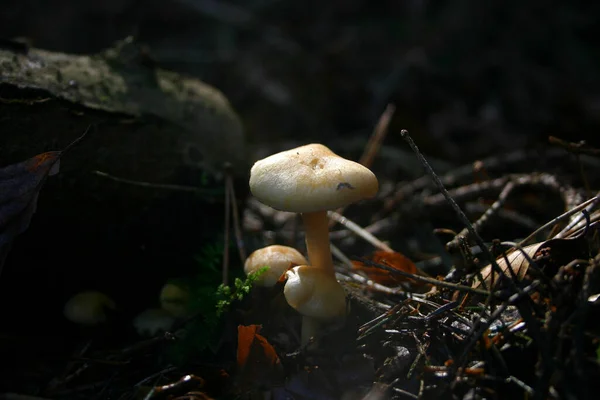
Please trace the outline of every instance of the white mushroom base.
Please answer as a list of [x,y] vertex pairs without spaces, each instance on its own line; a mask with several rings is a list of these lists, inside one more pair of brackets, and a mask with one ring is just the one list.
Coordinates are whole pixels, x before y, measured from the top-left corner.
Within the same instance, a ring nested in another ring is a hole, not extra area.
[[328,273],[317,267],[304,265],[293,268],[286,273],[287,280],[284,290],[284,295],[289,305],[303,315],[303,322],[301,338],[302,345],[308,344],[310,340],[319,331],[321,323],[338,321],[346,316],[346,295],[344,290],[337,280]]

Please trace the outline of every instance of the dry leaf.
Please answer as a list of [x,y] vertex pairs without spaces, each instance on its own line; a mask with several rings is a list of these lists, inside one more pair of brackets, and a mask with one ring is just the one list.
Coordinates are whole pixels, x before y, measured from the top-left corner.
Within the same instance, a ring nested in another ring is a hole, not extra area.
[[22,162],[4,167],[0,169],[0,273],[11,245],[16,236],[24,232],[28,227],[32,217],[36,210],[38,195],[47,177],[58,173],[60,159],[65,152],[81,140],[87,132],[70,144],[62,151],[52,151],[40,154]]
[[[527,274],[530,264],[524,253],[528,255],[530,259],[534,261],[542,255],[548,256],[549,259],[544,272],[546,276],[551,277],[555,274],[559,267],[578,257],[584,257],[587,251],[587,247],[584,241],[575,238],[573,239],[553,239],[541,242],[524,247],[522,251],[515,249],[505,256],[500,256],[495,260],[505,276],[512,280],[512,275],[509,268],[511,268],[518,281],[522,280]],[[476,276],[472,288],[496,288],[501,278],[497,272],[492,273],[492,265],[490,263],[481,270],[481,277]],[[485,284],[482,284],[481,278]]]
[[[412,274],[417,274],[417,268],[411,260],[399,252],[375,251],[370,258],[373,262],[387,266],[400,271]],[[391,286],[395,286],[402,282],[410,281],[410,279],[380,268],[365,265],[365,264],[359,261],[352,261],[353,269],[365,273],[369,279],[380,284]]]
[[[512,276],[509,267],[513,270],[519,281],[523,279],[526,274],[529,267],[529,263],[523,253],[518,250],[514,250],[507,255],[506,258],[502,256],[496,260],[498,265],[506,277],[511,278]],[[493,286],[496,286],[500,277],[497,272],[492,273],[493,269],[491,264],[489,264],[480,271],[481,276],[476,276],[472,288],[479,288],[484,287],[489,289]],[[526,254],[533,259],[535,253],[545,244],[542,242],[528,246],[523,249]],[[482,283],[481,279],[483,279],[484,285]],[[507,264],[506,259],[510,262]]]
[[251,386],[255,387],[266,386],[278,381],[282,378],[283,370],[278,356],[273,346],[268,342],[266,338],[259,334],[261,326],[257,325],[250,325],[248,326],[238,325],[238,332],[237,364],[239,374],[238,381],[241,386]]
[[59,158],[62,152],[54,151],[40,154],[20,163],[14,164],[0,169],[0,272],[8,251],[13,240],[27,229],[36,209],[39,192],[47,176],[52,175],[58,172]]

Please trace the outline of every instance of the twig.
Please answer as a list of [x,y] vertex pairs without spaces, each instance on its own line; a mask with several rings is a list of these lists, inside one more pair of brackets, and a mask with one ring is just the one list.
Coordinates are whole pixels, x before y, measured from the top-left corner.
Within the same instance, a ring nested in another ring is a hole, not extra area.
[[351,269],[353,266],[352,261],[336,246],[330,243],[330,248],[333,256],[337,258],[339,260],[346,266]]
[[330,218],[334,221],[343,225],[348,229],[375,247],[381,250],[388,252],[393,252],[394,250],[361,227],[357,224],[351,221],[345,217],[333,211],[328,211],[327,213],[329,218]]
[[350,282],[357,282],[362,284],[375,291],[383,293],[390,295],[396,295],[402,293],[400,290],[391,288],[375,282],[359,274],[353,273],[350,271],[344,271],[344,273],[336,275],[336,276],[340,281],[344,280]]
[[239,215],[239,211],[234,187],[232,174],[231,169],[231,164],[227,163],[225,167],[226,181],[226,190],[229,194],[232,207],[233,225],[234,229],[234,233],[236,240],[236,244],[240,258],[242,264],[246,258],[246,254],[241,227]]
[[86,129],[82,135],[81,135],[65,147],[61,152],[61,157],[75,146],[81,142],[87,135],[92,126],[90,123]]
[[[577,217],[572,219],[572,221],[557,234],[553,238],[564,238],[567,233],[581,222],[584,217],[583,213]],[[600,201],[600,192],[598,192],[595,197],[591,199],[592,201],[585,207],[585,211],[591,213],[593,209],[597,206]]]
[[506,380],[506,382],[511,383],[513,383],[525,391],[529,396],[533,396],[535,392],[534,392],[533,388],[532,388],[526,384],[524,382],[513,376],[509,376]]
[[[507,199],[509,194],[513,191],[516,186],[514,182],[509,182],[502,191],[498,197],[498,198],[492,205],[477,221],[473,223],[473,229],[476,231],[480,231],[484,224],[489,221],[489,219],[501,209],[505,203]],[[468,239],[468,228],[464,228],[461,232],[454,237],[451,241],[446,244],[446,248],[450,251],[454,250],[459,246],[459,242],[460,238]]]
[[576,143],[572,142],[568,142],[559,138],[550,135],[548,139],[551,144],[559,146],[572,153],[576,155],[582,154],[596,157],[600,157],[600,150],[589,146],[583,141]]
[[508,307],[508,306],[517,302],[529,294],[538,286],[538,282],[534,281],[520,293],[515,293],[505,302],[492,313],[489,318],[486,318],[485,322],[480,318],[474,326],[472,333],[470,334],[470,338],[465,345],[461,354],[450,370],[455,372],[465,364],[468,354],[492,323],[499,318]]
[[[225,185],[224,213],[224,239],[223,248],[222,271],[222,284],[227,286],[228,282],[229,253],[230,220],[231,206],[231,197],[226,183]],[[233,201],[235,202],[235,198]]]
[[[529,230],[535,230],[539,225],[535,220],[528,216],[509,209],[499,209],[497,212],[497,216],[502,219],[520,225]],[[468,213],[474,213],[483,214],[490,208],[482,203],[471,202],[464,205],[465,209]],[[369,227],[364,228],[368,229]]]
[[[373,235],[381,231],[386,229],[390,229],[395,226],[396,222],[390,217],[388,217],[377,221],[361,229]],[[330,231],[330,239],[342,240],[354,234],[351,230],[347,229]],[[333,221],[334,223],[337,221]]]
[[121,183],[147,188],[154,189],[178,191],[188,192],[198,194],[211,196],[215,196],[223,193],[218,189],[206,189],[188,186],[171,184],[163,184],[153,183],[141,181],[131,180],[117,177],[101,171],[95,170],[92,173],[99,176]]
[[370,168],[386,135],[387,135],[390,122],[395,112],[395,106],[389,103],[383,113],[382,113],[366,146],[363,154],[359,160],[359,163],[368,168]]
[[[538,152],[534,150],[524,150],[520,149],[509,153],[490,157],[480,161],[479,165],[488,171],[498,169],[502,166],[506,166],[530,160],[534,158],[539,158]],[[397,203],[407,198],[412,197],[415,192],[421,191],[429,186],[431,181],[427,175],[410,182],[402,185],[386,203],[384,211],[389,211],[395,207]],[[470,178],[473,172],[473,163],[471,163],[452,170],[446,173],[440,178],[443,184],[448,186],[457,184],[457,182]],[[564,153],[557,149],[553,149],[545,154],[549,158],[564,158]]]
[[[91,364],[86,362],[82,364],[77,368],[74,368],[81,363],[80,362],[71,360],[66,366],[61,375],[54,378],[49,382],[46,388],[46,392],[53,392],[59,387],[67,384],[91,367]],[[81,347],[77,348],[74,355],[71,357],[74,359],[81,357],[90,349],[92,343],[91,339],[84,343]]]
[[[359,161],[359,163],[368,168],[370,168],[388,131],[389,125],[395,111],[395,106],[389,103],[380,117],[366,145],[363,153]],[[341,215],[346,207],[341,207],[334,211]],[[329,225],[330,229],[334,225],[334,221],[330,221]]]
[[195,382],[201,387],[203,387],[205,383],[204,379],[191,374],[184,376],[177,381],[172,383],[160,386],[154,386],[154,393],[159,393],[176,389],[191,382]]
[[178,370],[178,367],[173,366],[154,373],[140,381],[135,384],[134,387],[139,387],[143,385],[145,385],[150,381],[161,377],[167,374],[175,371]]
[[384,264],[377,263],[365,258],[359,260],[365,264],[369,266],[378,268],[383,269],[392,273],[414,280],[430,284],[436,286],[444,287],[455,290],[472,293],[485,296],[489,296],[492,294],[488,291],[443,281],[418,275],[411,274],[388,266]]
[[502,272],[496,261],[483,241],[483,240],[475,230],[464,213],[453,199],[448,193],[440,179],[435,173],[418,148],[410,136],[407,130],[403,129],[401,132],[402,137],[405,139],[430,176],[434,181],[463,224],[465,225],[470,235],[480,247],[483,254],[487,260],[491,262],[492,268],[498,272]]
[[563,220],[580,211],[584,209],[589,205],[596,202],[600,199],[600,194],[593,197],[557,217],[546,223],[520,242],[519,243],[520,246],[524,246],[530,241],[539,233],[545,230]]
[[[505,177],[497,178],[492,180],[469,184],[453,189],[447,190],[450,196],[457,201],[465,201],[472,198],[477,198],[489,191],[493,191],[495,192],[501,190],[511,180],[511,176],[503,176]],[[423,198],[423,203],[429,207],[439,207],[440,205],[447,204],[446,198],[443,193],[437,193]]]
[[[488,221],[490,217],[498,212],[505,203],[509,195],[516,187],[529,185],[542,184],[545,186],[549,186],[559,191],[563,196],[563,200],[566,204],[574,189],[561,187],[554,176],[547,174],[529,175],[515,176],[507,183],[495,202],[491,206],[473,225],[474,229],[479,232],[484,223]],[[454,239],[446,244],[446,247],[450,250],[457,249],[459,237],[467,238],[468,231],[465,228]]]
[[[485,258],[491,262],[492,269],[493,273],[503,274],[502,270],[483,241],[460,208],[448,193],[439,178],[432,169],[418,149],[406,130],[402,130],[401,133],[437,185],[440,190],[452,207],[459,218],[467,228],[470,235],[479,246]],[[471,331],[472,338],[465,348],[465,350],[460,358],[460,362],[455,363],[450,370],[449,375],[452,379],[456,376],[458,369],[463,366],[466,361],[467,354],[474,345],[485,330],[476,330],[475,325]],[[516,301],[537,286],[536,282],[521,292],[513,280],[509,280],[508,284],[515,294],[492,314],[496,320],[509,304]],[[524,318],[527,318],[528,325],[533,332],[534,330],[541,341],[541,335],[529,308],[521,306],[520,311]],[[540,343],[543,363],[547,366],[551,362],[548,358],[544,348],[545,343]],[[493,320],[490,317],[484,325],[486,329]],[[478,321],[482,321],[485,312],[485,308],[481,313]],[[491,303],[491,292],[485,303]]]
[[392,387],[392,391],[393,391],[406,397],[413,399],[418,399],[420,398],[416,395],[402,389],[394,387]]
[[[559,193],[567,209],[579,203],[577,191],[571,187],[562,185],[559,181],[556,176],[546,173],[535,173],[533,174],[514,174],[491,180],[462,186],[448,191],[451,197],[458,201],[464,201],[470,198],[480,197],[485,191],[498,191],[511,181],[520,186],[525,185],[540,185],[554,190]],[[429,207],[439,206],[445,202],[445,196],[442,194],[434,194],[423,199],[423,203]]]

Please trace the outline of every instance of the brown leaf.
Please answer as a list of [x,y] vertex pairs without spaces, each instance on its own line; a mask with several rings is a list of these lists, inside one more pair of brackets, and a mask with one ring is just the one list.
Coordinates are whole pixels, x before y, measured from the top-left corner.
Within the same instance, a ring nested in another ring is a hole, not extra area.
[[[585,255],[587,248],[585,241],[579,240],[579,238],[571,239],[553,239],[541,242],[524,247],[522,251],[514,249],[505,256],[501,256],[496,259],[497,263],[504,275],[510,279],[512,275],[509,269],[510,267],[519,281],[522,280],[527,274],[530,264],[528,260],[523,253],[524,252],[534,261],[544,255],[548,258],[544,272],[548,277],[552,277],[560,265],[567,263],[571,260]],[[502,280],[498,272],[493,272],[492,264],[489,264],[481,269],[481,277],[486,285],[482,285],[480,277],[476,276],[472,288],[481,288],[485,286],[488,289],[497,287],[499,280]]]
[[259,334],[261,326],[257,325],[251,325],[247,326],[239,325],[238,330],[237,362],[239,375],[238,380],[242,386],[255,386],[267,385],[280,379],[282,375],[282,369],[280,360],[273,346],[268,342],[266,338]]
[[[529,263],[523,253],[518,250],[513,250],[505,258],[502,256],[496,260],[498,265],[506,277],[511,278],[512,274],[510,273],[509,266],[512,270],[519,280],[522,280],[526,273],[529,267]],[[488,289],[496,286],[500,277],[498,273],[493,271],[492,264],[489,264],[480,271],[482,277],[476,276],[472,288],[479,288],[484,287]],[[532,258],[539,249],[544,244],[543,242],[528,246],[523,249],[527,255]],[[507,264],[506,259],[508,259],[509,263]],[[483,279],[484,285],[482,283],[481,279]]]
[[[417,274],[417,268],[411,260],[399,252],[375,251],[370,258],[374,263],[382,264],[394,269],[411,274]],[[397,285],[402,282],[411,281],[409,279],[380,268],[368,266],[359,261],[352,261],[353,267],[354,270],[361,271],[367,275],[367,277],[373,281],[384,285],[391,286]]]

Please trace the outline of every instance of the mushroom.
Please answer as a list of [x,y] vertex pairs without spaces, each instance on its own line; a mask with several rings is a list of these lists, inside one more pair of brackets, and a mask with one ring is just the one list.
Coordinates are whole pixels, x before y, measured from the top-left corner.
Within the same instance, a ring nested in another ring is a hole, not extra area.
[[64,316],[70,321],[80,325],[93,326],[101,324],[107,321],[107,311],[115,309],[115,304],[113,300],[103,293],[96,291],[85,291],[75,295],[66,302],[63,312]]
[[308,265],[297,266],[286,272],[287,280],[284,289],[284,295],[288,304],[302,314],[301,344],[306,345],[318,333],[323,322],[330,321],[343,320],[346,314],[346,295],[343,288],[336,279],[319,267]]
[[[328,227],[327,210],[339,208],[360,200],[375,196],[378,190],[378,180],[370,170],[358,163],[342,158],[321,144],[310,144],[278,153],[258,161],[252,166],[249,184],[251,192],[258,200],[278,210],[301,213],[305,229],[307,251],[310,264],[296,267],[286,273],[288,280],[284,289],[284,293],[288,303],[303,315],[302,341],[306,344],[321,322],[334,316],[343,317],[345,313],[345,297],[343,289],[336,280],[330,248]],[[302,304],[311,304],[305,310]]]
[[244,272],[248,275],[259,270],[265,266],[269,269],[259,276],[256,281],[256,284],[265,287],[270,287],[274,286],[282,275],[293,265],[304,265],[309,263],[299,251],[291,247],[279,245],[272,245],[254,251],[245,261],[244,266]]
[[167,283],[162,288],[160,294],[160,300],[161,308],[167,311],[176,318],[184,318],[189,315],[190,297],[190,293],[188,289],[181,285],[174,283]]

